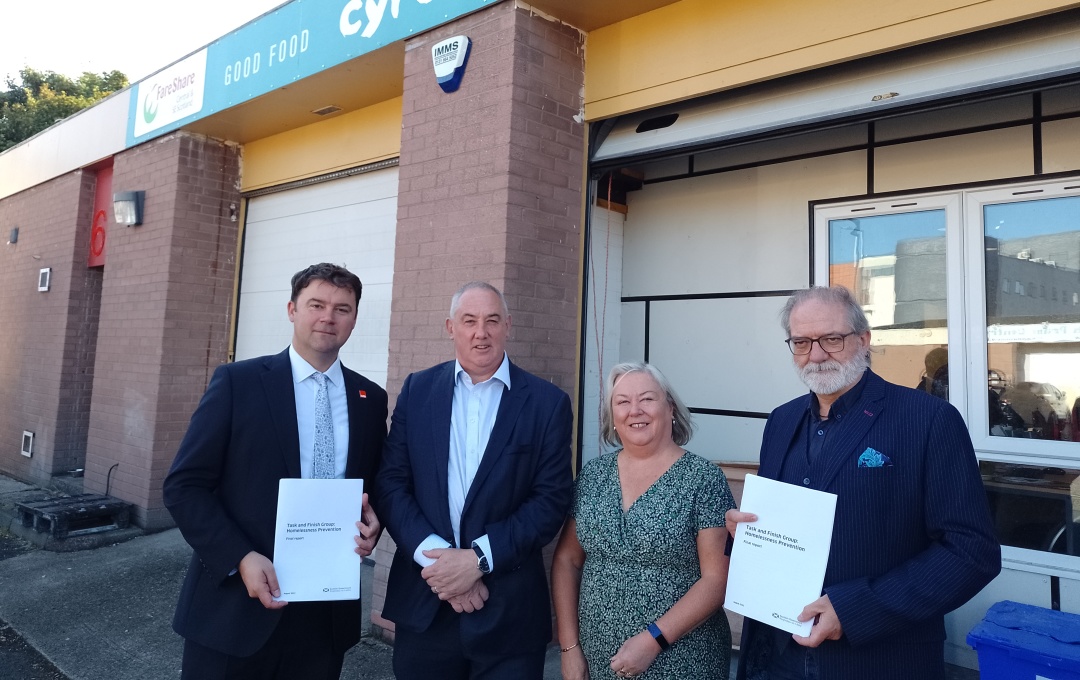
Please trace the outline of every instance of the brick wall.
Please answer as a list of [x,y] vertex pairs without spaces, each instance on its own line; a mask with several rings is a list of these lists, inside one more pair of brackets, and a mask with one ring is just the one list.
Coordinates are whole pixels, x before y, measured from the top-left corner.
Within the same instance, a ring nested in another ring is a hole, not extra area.
[[136,523],[157,529],[172,524],[161,500],[161,485],[189,419],[215,368],[226,360],[237,241],[237,223],[230,220],[230,206],[239,206],[239,152],[238,148],[180,132],[123,152],[114,159],[114,190],[146,190],[144,224],[132,228],[110,226],[107,263],[103,282],[84,486],[87,491],[104,492],[136,504]]
[[[573,119],[582,109],[584,36],[574,28],[537,16],[513,3],[500,3],[406,42],[402,136],[388,386],[392,402],[407,374],[454,357],[444,326],[452,294],[467,280],[483,279],[503,289],[514,321],[507,352],[516,363],[573,394],[575,389],[584,138],[584,126]],[[447,95],[439,88],[431,72],[431,44],[460,33],[472,38],[472,51],[460,90]],[[373,622],[389,636],[393,625],[380,617],[393,545],[387,537],[378,551]]]
[[[94,298],[98,273],[87,270],[86,263],[95,179],[94,172],[72,172],[0,201],[0,287],[4,292],[0,302],[0,386],[0,472],[37,484],[47,484],[55,473],[81,466],[85,447],[86,415],[70,411],[88,400],[91,375],[87,377],[86,334],[93,332],[93,310],[87,311]],[[19,455],[22,431],[35,432],[34,454],[31,459]],[[51,289],[46,293],[37,291],[38,271],[46,267],[52,268]],[[12,227],[20,229],[16,244],[7,244]]]

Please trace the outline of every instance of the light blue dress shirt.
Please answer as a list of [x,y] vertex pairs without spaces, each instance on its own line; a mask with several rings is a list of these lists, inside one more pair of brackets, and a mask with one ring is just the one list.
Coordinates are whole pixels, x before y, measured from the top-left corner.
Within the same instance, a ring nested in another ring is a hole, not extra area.
[[[318,386],[312,375],[317,371],[290,346],[289,353],[291,364],[299,438],[301,478],[312,478],[314,467],[315,394]],[[334,426],[335,478],[344,478],[347,461],[350,430],[349,429],[348,407],[343,375],[340,359],[337,359],[325,373],[328,379],[328,392]]]
[[[475,385],[459,363],[455,361],[455,383],[451,419],[448,471],[448,499],[451,522],[454,533],[454,544],[465,549],[472,546],[461,546],[460,523],[464,503],[490,438],[504,391],[510,389],[509,360],[504,352],[503,361],[492,377]],[[436,534],[430,534],[414,552],[414,560],[423,568],[435,562],[422,554],[424,550],[452,547],[449,542]],[[487,534],[474,541],[487,558],[489,567],[493,572],[495,565]]]

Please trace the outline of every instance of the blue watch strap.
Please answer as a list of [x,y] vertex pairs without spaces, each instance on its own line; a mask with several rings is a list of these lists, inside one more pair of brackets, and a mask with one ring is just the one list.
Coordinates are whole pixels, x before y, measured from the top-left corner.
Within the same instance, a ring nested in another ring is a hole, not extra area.
[[648,632],[650,633],[659,645],[662,651],[666,650],[671,646],[655,622],[651,622],[647,627]]

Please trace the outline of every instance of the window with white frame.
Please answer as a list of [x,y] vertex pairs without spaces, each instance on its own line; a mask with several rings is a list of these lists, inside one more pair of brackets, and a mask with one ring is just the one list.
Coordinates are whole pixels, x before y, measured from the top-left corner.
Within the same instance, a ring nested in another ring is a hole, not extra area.
[[1011,548],[1080,555],[1080,308],[1080,178],[838,204],[815,207],[815,281],[851,288],[871,320],[874,370],[887,379],[948,400],[960,410],[969,426],[1000,541]]

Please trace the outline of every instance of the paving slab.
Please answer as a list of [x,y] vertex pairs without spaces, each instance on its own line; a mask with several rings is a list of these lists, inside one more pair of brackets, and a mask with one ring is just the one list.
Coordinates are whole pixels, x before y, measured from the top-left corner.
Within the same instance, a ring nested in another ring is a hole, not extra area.
[[173,530],[91,550],[63,553],[37,550],[0,562],[0,617],[71,680],[142,680],[152,678],[179,678],[182,641],[170,628],[171,617],[190,551],[177,530]]

